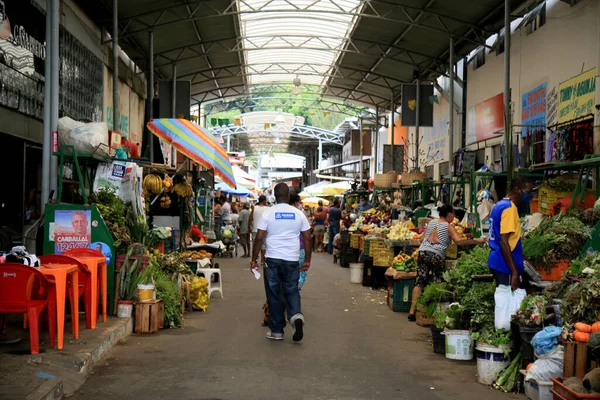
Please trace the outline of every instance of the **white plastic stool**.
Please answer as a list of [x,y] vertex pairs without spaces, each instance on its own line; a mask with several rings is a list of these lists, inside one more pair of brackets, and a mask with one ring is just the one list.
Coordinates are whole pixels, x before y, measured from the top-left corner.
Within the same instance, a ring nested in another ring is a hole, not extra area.
[[[218,291],[223,299],[222,279],[221,270],[218,268],[198,268],[196,272],[196,276],[197,275],[203,274],[206,279],[207,279],[208,283],[208,297],[211,297],[212,292]],[[218,282],[212,282],[212,275],[217,273],[218,277]]]

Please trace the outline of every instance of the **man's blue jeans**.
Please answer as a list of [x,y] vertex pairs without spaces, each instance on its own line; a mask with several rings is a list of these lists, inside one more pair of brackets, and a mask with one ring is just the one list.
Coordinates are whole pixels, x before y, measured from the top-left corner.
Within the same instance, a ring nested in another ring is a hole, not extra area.
[[329,225],[329,232],[328,245],[327,250],[328,248],[328,253],[331,254],[333,253],[333,242],[334,236],[338,234],[340,232],[340,228],[338,224],[338,226]]
[[288,319],[301,312],[301,302],[298,284],[300,270],[298,261],[289,261],[271,258],[266,258],[264,273],[265,290],[269,307],[269,316],[270,320],[269,325],[272,333],[282,333],[286,323],[284,315],[284,302],[281,296],[281,289],[287,303],[287,308],[286,310]]

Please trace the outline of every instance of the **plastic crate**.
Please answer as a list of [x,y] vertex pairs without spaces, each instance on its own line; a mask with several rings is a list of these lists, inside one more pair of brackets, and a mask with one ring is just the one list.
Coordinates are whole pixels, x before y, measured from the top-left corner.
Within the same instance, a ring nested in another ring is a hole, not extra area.
[[363,235],[362,234],[352,233],[350,239],[350,247],[354,249],[359,249],[360,247],[360,241]]
[[526,397],[531,400],[553,400],[553,395],[551,391],[553,387],[553,383],[549,381],[537,381],[534,379],[524,382],[524,389]]
[[383,250],[378,250],[373,256],[373,264],[374,266],[383,267],[388,267],[392,265],[392,262],[394,258],[394,251],[391,249],[387,249]]
[[[567,199],[572,200],[573,192],[560,192],[546,187],[542,187],[539,189],[538,204],[539,212],[547,214],[551,211],[551,206],[559,200],[566,198]],[[595,191],[592,189],[586,189],[584,196],[584,202],[586,197],[593,197],[595,200]],[[579,192],[576,199],[576,203],[580,202],[579,201],[580,194]]]
[[415,281],[414,277],[411,279],[396,279],[393,284],[391,288],[392,293],[390,293],[390,297],[392,301],[390,305],[394,312],[409,312],[411,307],[412,299],[412,292],[414,287]]
[[593,399],[600,400],[600,394],[583,394],[577,393],[571,390],[562,384],[563,378],[550,378],[553,383],[553,387],[551,390],[554,400],[574,400]]
[[370,241],[369,250],[369,256],[373,257],[378,250],[387,250],[387,247],[384,240],[372,240]]

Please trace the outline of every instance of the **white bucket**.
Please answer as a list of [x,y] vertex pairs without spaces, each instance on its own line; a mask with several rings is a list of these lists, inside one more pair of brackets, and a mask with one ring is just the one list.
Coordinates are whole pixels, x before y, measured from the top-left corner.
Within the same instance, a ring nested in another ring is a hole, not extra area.
[[363,275],[363,268],[364,268],[362,263],[350,263],[349,267],[350,269],[350,282],[353,283],[358,283],[358,284],[362,283]]
[[476,347],[477,353],[477,378],[478,382],[486,385],[490,385],[495,381],[498,374],[501,371],[510,364],[510,358],[507,354],[505,357],[505,349],[509,348],[509,346],[503,346],[499,347],[487,344],[477,343]]
[[132,316],[133,302],[129,301],[127,302],[123,302],[119,301],[118,304],[118,314],[117,314],[119,318],[131,318]]
[[470,332],[466,330],[445,330],[442,334],[446,336],[445,342],[446,344],[446,358],[456,360],[472,360],[473,354],[474,343],[470,336]]

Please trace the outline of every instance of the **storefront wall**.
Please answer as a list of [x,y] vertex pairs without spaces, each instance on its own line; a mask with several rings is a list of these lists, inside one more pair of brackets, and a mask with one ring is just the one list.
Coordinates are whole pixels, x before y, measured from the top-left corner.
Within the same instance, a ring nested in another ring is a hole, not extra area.
[[[572,7],[558,0],[547,0],[546,5],[546,23],[530,34],[525,27],[512,34],[510,79],[511,83],[511,101],[513,105],[512,118],[513,132],[518,133],[528,129],[519,125],[531,125],[533,119],[528,118],[531,111],[530,104],[523,105],[523,96],[527,94],[546,95],[545,101],[546,107],[545,113],[546,125],[550,126],[559,122],[560,101],[559,96],[561,83],[592,69],[596,68],[599,62],[599,36],[600,2],[582,2]],[[470,62],[467,83],[467,116],[477,106],[504,91],[504,54],[486,53],[484,65],[474,69],[474,62]],[[467,147],[471,149],[486,148],[486,158],[493,162],[491,147],[500,143],[503,139],[499,137]],[[473,119],[467,118],[467,132],[473,133]],[[543,119],[542,110],[535,110],[534,114]],[[529,112],[523,116],[523,108]],[[592,112],[596,113],[595,107],[591,106]],[[545,91],[538,90],[545,85]],[[597,117],[594,124],[598,125]],[[600,103],[596,100],[593,105]]]
[[108,45],[105,50],[104,83],[104,121],[108,123],[109,129],[115,129],[120,132],[129,140],[134,143],[138,143],[142,144],[145,112],[145,80],[133,72],[131,66],[126,64],[121,59],[119,66],[119,127],[113,128],[113,85],[112,62],[112,50]]

